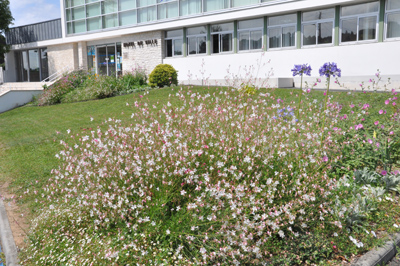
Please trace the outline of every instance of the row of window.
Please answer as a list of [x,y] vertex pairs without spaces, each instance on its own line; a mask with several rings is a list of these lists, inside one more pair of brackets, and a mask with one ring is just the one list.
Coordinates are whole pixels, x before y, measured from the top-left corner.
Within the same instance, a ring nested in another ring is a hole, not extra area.
[[[260,50],[264,47],[263,39],[264,33],[264,18],[251,19],[253,20],[237,21],[237,32],[235,31],[234,22],[212,25],[210,27],[210,54],[232,52],[235,32],[237,36],[237,51]],[[340,35],[339,39],[340,43],[352,43],[376,41],[378,37],[379,13],[379,1],[340,7]],[[322,10],[301,12],[301,46],[305,47],[310,46],[333,45],[335,28],[335,7]],[[208,26],[200,26],[191,28],[169,31],[165,32],[166,57],[183,56],[183,43],[184,30],[186,30],[187,55],[207,54],[207,46]],[[296,32],[298,27],[297,22],[297,13],[268,17],[267,20],[266,37],[267,42],[266,49],[287,48],[293,48],[297,46]],[[385,22],[386,28],[386,39],[400,38],[400,0],[387,0]]]
[[[67,23],[67,30],[68,34],[78,33],[122,26],[127,26],[159,20],[174,18],[181,16],[195,15],[204,12],[210,12],[234,7],[249,6],[256,4],[273,1],[274,0],[65,0],[65,16]],[[296,1],[294,0],[283,0],[286,1]]]

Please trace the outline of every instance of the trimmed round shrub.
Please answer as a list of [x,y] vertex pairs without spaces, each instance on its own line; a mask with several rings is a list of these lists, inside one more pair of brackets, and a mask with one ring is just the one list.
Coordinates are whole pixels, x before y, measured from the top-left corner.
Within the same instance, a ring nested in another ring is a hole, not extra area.
[[155,68],[151,73],[149,76],[149,85],[153,87],[157,86],[160,87],[168,86],[173,85],[171,84],[177,85],[177,72],[171,65],[167,64],[160,64],[155,67]]

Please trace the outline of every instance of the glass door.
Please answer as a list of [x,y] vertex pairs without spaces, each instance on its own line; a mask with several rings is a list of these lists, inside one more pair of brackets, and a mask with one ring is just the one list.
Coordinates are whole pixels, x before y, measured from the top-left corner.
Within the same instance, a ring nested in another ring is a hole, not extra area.
[[117,59],[119,59],[116,53],[116,48],[115,44],[111,44],[113,45],[109,45],[101,46],[97,47],[97,60],[98,70],[97,74],[101,75],[105,75],[109,76],[113,75],[117,75],[119,68],[117,71],[117,67],[121,67],[118,64],[119,60]]

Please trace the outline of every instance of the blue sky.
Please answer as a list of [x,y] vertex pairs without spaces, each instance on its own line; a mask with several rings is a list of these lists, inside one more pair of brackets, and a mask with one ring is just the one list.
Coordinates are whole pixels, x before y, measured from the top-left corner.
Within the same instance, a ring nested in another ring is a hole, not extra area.
[[53,19],[61,17],[60,6],[60,0],[10,0],[10,7],[12,14],[14,18],[14,24],[9,27],[15,27],[19,26]]

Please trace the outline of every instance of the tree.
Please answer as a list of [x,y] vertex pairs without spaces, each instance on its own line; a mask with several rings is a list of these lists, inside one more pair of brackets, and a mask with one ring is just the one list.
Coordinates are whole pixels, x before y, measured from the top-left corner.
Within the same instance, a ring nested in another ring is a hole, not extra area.
[[8,52],[10,47],[4,42],[4,35],[8,30],[10,25],[14,19],[10,10],[9,5],[10,5],[9,0],[0,0],[0,64],[3,58],[4,61],[4,54]]

